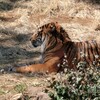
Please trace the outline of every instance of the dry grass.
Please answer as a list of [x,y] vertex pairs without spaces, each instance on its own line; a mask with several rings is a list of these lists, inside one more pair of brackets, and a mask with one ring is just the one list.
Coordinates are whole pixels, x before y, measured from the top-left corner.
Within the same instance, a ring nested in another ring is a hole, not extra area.
[[[85,2],[86,0],[37,0],[0,0],[0,47],[4,46],[3,47],[3,48],[0,52],[0,67],[5,66],[12,65],[20,63],[27,63],[27,62],[36,60],[37,59],[32,56],[31,57],[33,51],[37,51],[36,49],[34,50],[29,42],[29,38],[34,31],[40,26],[44,24],[52,21],[56,21],[60,23],[65,29],[66,30],[73,41],[81,41],[85,40],[96,39],[100,42],[100,5]],[[13,92],[12,91],[16,85],[26,83],[27,87],[31,86],[33,84],[33,80],[35,82],[34,78],[30,78],[25,76],[21,76],[17,74],[3,74],[5,75],[0,75],[0,81],[1,79],[0,88],[0,100],[7,100],[8,97],[13,99],[8,99],[11,100],[15,100],[12,95],[16,94],[16,92],[11,93]],[[16,52],[25,52],[21,55],[23,56],[17,56]],[[5,52],[4,55],[6,54],[7,58],[2,55],[2,50],[6,51]],[[13,51],[14,55],[15,56],[10,56]],[[25,38],[19,38],[23,36],[27,38],[23,39]],[[15,59],[16,55],[18,58],[17,60]],[[9,50],[10,47],[12,51]],[[27,54],[29,53],[30,55]],[[2,59],[2,64],[1,62]]]
[[[90,4],[83,2],[78,2],[76,3],[77,0],[49,0],[51,1],[43,0],[26,0],[28,1],[22,0],[16,0],[16,2],[9,2],[13,5],[13,9],[8,11],[4,11],[0,12],[0,16],[1,22],[0,27],[4,29],[10,29],[14,31],[17,31],[17,33],[23,33],[25,34],[34,32],[34,28],[35,29],[40,26],[51,21],[57,21],[63,25],[68,32],[69,34],[78,36],[78,38],[82,39],[81,35],[79,34],[88,34],[92,33],[94,34],[98,32],[96,31],[95,30],[99,23],[100,25],[100,11],[98,6]],[[72,36],[72,39],[75,38],[75,36]],[[5,0],[8,1],[10,0]]]

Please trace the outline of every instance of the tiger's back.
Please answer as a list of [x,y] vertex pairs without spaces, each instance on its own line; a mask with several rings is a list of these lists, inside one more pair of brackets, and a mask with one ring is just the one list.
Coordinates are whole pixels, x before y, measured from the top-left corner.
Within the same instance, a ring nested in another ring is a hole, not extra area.
[[82,61],[83,62],[85,62],[89,65],[93,65],[97,63],[99,61],[100,63],[100,44],[96,41],[92,40],[90,41],[78,42],[74,42],[70,41],[72,42],[67,42],[65,48],[65,52],[66,58],[68,62],[68,66],[74,68],[72,67],[76,67],[78,64],[78,63]]

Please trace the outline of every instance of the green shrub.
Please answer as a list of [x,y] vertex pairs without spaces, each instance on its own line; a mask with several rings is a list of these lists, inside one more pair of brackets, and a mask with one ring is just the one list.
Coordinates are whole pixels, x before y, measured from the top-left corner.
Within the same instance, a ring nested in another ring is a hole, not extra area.
[[51,100],[100,100],[100,71],[99,69],[100,65],[96,66],[87,67],[85,62],[80,62],[77,67],[77,70],[75,71],[70,69],[66,69],[66,70],[63,74],[62,72],[58,74],[57,74],[55,78],[52,78],[52,80],[49,80],[50,84],[50,88],[54,90],[52,91],[48,91],[49,96],[53,99]]

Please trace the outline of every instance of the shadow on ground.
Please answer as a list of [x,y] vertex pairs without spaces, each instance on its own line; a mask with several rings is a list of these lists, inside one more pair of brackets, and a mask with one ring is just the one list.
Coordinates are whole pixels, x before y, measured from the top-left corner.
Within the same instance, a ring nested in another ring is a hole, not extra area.
[[100,4],[100,0],[75,0],[78,2],[84,2],[88,3],[97,4],[99,5]]
[[0,11],[8,11],[13,9],[13,5],[12,4],[7,2],[2,2],[1,0],[0,5]]
[[40,54],[39,50],[34,49],[30,41],[30,36],[32,35],[28,34],[23,34],[10,31],[8,33],[7,30],[2,30],[1,32],[0,30],[1,35],[0,33],[0,67],[1,71],[3,69],[7,70],[5,71],[9,70],[10,67],[15,67],[28,65],[32,64],[37,63],[36,58],[38,58],[41,53]]

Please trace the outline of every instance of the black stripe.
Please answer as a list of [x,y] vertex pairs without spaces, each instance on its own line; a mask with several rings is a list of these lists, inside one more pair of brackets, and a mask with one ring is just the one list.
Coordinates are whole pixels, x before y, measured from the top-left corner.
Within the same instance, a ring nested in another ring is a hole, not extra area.
[[71,49],[70,55],[69,58],[71,62],[70,62],[71,64],[74,59],[76,55],[76,50],[77,48],[75,43],[73,42]]
[[89,48],[89,42],[88,41],[84,42],[86,43],[86,47],[87,51],[86,50],[87,54],[87,57],[86,57],[88,65],[90,63],[90,59]]
[[73,42],[69,42],[70,44],[69,43],[70,47],[69,47],[67,52],[68,52],[67,56],[69,61],[71,62],[71,55],[73,47]]
[[88,62],[87,59],[86,55],[87,57],[87,49],[86,45],[87,45],[85,41],[84,43],[84,59],[87,63]]
[[49,24],[46,24],[45,27],[48,28]]
[[55,49],[55,47],[57,43],[57,39],[56,38],[52,39],[52,38],[48,41],[50,41],[48,45],[49,45],[51,46],[47,48],[46,51],[52,50],[54,47]]
[[87,45],[87,50],[88,48],[87,52],[88,50],[88,57],[90,60],[90,55],[91,55],[89,51],[90,49],[90,45],[88,41],[86,41]]
[[90,43],[91,49],[90,47],[91,51],[91,55],[93,59],[91,59],[91,63],[92,62],[95,60],[93,47],[92,46],[93,43],[91,41]]
[[72,42],[68,42],[64,45],[66,45],[66,47],[65,49],[67,56],[69,52],[67,51],[69,51],[71,46],[72,46]]
[[95,48],[98,55],[100,56],[100,52],[98,51],[99,47],[96,41],[95,42]]

